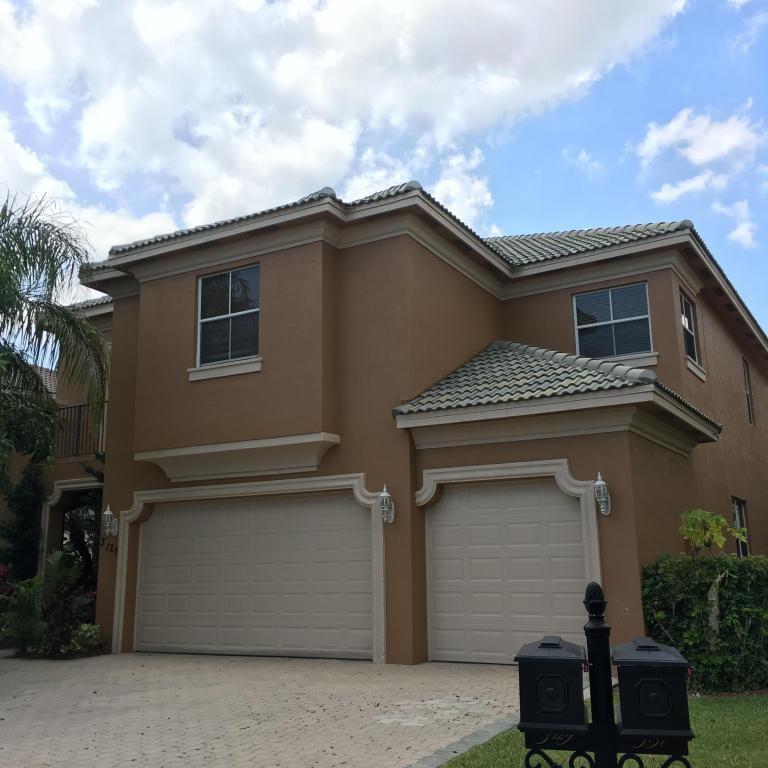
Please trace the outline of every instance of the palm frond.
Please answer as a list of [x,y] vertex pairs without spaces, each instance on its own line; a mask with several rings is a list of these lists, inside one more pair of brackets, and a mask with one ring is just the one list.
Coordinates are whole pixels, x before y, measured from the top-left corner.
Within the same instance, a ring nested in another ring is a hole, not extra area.
[[77,310],[50,302],[38,302],[34,324],[35,332],[26,351],[35,362],[48,360],[55,354],[58,358],[58,375],[76,387],[87,391],[89,402],[95,403],[105,401],[109,370],[109,357],[107,345],[101,333]]

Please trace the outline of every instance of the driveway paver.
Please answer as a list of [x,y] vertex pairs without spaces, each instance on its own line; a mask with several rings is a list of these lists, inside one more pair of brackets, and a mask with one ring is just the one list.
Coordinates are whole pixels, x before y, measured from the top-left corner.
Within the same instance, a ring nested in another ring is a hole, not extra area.
[[415,666],[374,665],[369,662],[159,654],[129,654],[68,661],[0,659],[0,765],[4,768],[144,768],[240,767],[259,768],[392,768],[431,764],[428,756],[458,742],[465,749],[474,733],[513,719],[518,700],[516,667],[434,663]]

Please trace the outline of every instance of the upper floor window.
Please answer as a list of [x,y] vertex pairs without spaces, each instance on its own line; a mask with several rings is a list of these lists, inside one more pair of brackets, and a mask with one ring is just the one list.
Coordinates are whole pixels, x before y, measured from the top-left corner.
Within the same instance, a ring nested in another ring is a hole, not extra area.
[[259,335],[259,265],[200,278],[198,322],[198,364],[203,365],[257,356]]
[[737,497],[732,497],[733,524],[735,528],[744,529],[746,540],[742,541],[737,540],[736,545],[739,556],[749,556],[749,548],[747,528],[747,516],[746,501]]
[[579,354],[591,357],[608,357],[652,352],[647,289],[645,282],[574,295],[574,303],[577,331],[577,349]]
[[694,361],[699,363],[698,356],[697,333],[694,305],[682,291],[680,295],[681,309],[681,314],[685,351],[686,355]]
[[750,371],[749,365],[746,359],[742,359],[743,367],[743,373],[748,419],[750,424],[755,424],[755,419]]

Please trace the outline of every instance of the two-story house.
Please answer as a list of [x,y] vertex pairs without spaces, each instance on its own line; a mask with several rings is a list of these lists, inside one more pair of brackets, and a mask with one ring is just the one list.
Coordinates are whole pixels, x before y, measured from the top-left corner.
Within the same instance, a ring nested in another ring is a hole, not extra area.
[[[643,632],[641,568],[662,553],[684,550],[678,530],[682,510],[702,506],[748,528],[749,540],[740,553],[768,551],[768,340],[690,222],[482,239],[412,181],[347,204],[328,188],[278,208],[112,248],[87,283],[110,297],[83,306],[111,337],[112,351],[103,500],[119,518],[117,536],[103,535],[96,616],[115,649],[363,658],[399,663],[439,660],[510,662],[521,644],[551,633],[580,638],[584,583],[600,579],[609,597],[609,615],[618,641]],[[44,518],[49,526],[57,499],[82,476],[77,462],[59,463]],[[394,508],[381,500],[385,485]]]

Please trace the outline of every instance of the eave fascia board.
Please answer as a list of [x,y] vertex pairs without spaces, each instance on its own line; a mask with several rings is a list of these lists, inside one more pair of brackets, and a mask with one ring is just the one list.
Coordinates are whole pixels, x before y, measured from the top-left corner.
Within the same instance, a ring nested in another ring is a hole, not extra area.
[[634,405],[652,405],[664,411],[685,425],[688,430],[703,438],[700,442],[712,442],[719,439],[719,430],[705,418],[686,407],[654,384],[647,384],[624,390],[549,398],[541,402],[525,401],[518,403],[455,409],[415,414],[399,414],[395,418],[397,428],[410,429],[448,424],[456,424],[543,414],[561,413],[579,410]]
[[736,308],[741,318],[747,327],[760,343],[764,353],[768,356],[768,337],[764,331],[721,268],[698,235],[689,235],[688,243],[697,255],[708,268],[710,273],[728,299]]
[[508,300],[608,281],[623,278],[640,276],[669,268],[674,273],[688,292],[693,296],[697,296],[704,284],[688,264],[678,247],[670,247],[626,254],[619,258],[606,262],[593,261],[579,265],[573,264],[571,269],[541,273],[505,284],[501,298]]
[[309,217],[327,216],[342,224],[415,207],[446,230],[452,239],[457,240],[476,255],[481,262],[507,278],[512,278],[516,271],[504,259],[484,243],[480,237],[471,233],[441,210],[418,190],[392,198],[370,202],[349,208],[329,198],[308,203],[298,208],[260,215],[252,220],[237,222],[136,248],[127,253],[110,256],[109,261],[113,270],[129,269],[131,265],[154,257],[192,248],[278,226],[285,226]]
[[647,239],[599,249],[570,256],[562,256],[543,262],[521,265],[515,268],[514,275],[517,279],[576,267],[629,255],[633,255],[666,247],[673,247],[691,242],[690,232],[682,231],[651,237]]
[[212,243],[224,239],[241,236],[272,227],[285,225],[304,218],[322,215],[328,215],[339,220],[344,220],[344,212],[339,203],[328,199],[313,201],[298,208],[259,215],[252,220],[235,222],[214,227],[210,229],[181,236],[171,239],[138,247],[124,254],[116,254],[109,257],[110,264],[119,268],[153,257]]
[[395,419],[397,428],[401,429],[479,421],[536,415],[591,408],[633,404],[650,401],[655,385],[647,384],[613,392],[587,393],[500,404],[449,409],[413,414],[396,414]]

